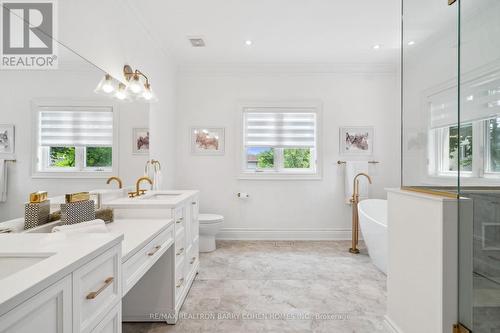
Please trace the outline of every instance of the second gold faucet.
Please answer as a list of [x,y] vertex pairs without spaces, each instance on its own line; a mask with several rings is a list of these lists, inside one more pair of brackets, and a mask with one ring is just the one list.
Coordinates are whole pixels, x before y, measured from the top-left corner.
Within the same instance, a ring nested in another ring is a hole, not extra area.
[[153,185],[153,181],[148,177],[144,176],[145,177],[140,177],[136,182],[136,191],[134,192],[129,192],[129,197],[133,198],[134,197],[139,196],[145,193],[146,191],[147,190],[141,189],[140,190],[140,186],[141,182],[145,181],[149,183],[151,185]]

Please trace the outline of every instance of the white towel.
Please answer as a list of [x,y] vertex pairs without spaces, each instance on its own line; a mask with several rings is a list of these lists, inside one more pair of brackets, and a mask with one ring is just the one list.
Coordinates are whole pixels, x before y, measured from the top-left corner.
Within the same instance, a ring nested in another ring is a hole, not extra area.
[[[345,167],[345,195],[346,203],[349,204],[353,194],[353,183],[354,177],[358,174],[363,172],[368,174],[368,169],[369,165],[367,161],[347,161]],[[368,180],[364,177],[358,177],[359,183],[359,195],[360,199],[364,199],[368,198],[369,189],[369,185]]]
[[61,232],[69,234],[74,233],[106,233],[110,231],[106,228],[104,220],[99,219],[83,222],[70,225],[65,225],[57,226],[52,229],[52,232]]
[[146,170],[145,175],[146,176],[148,177],[153,181],[153,185],[151,187],[152,190],[160,190],[162,178],[161,169],[160,171],[159,166],[149,163]]
[[0,202],[6,202],[7,200],[7,161],[4,159],[0,159]]

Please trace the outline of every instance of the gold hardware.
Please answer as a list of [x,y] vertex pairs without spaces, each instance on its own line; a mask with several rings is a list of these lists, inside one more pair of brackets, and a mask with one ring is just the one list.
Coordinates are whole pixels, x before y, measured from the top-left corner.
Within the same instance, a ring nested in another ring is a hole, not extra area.
[[181,255],[184,251],[184,248],[180,248],[176,254],[177,256]]
[[75,193],[67,194],[65,195],[65,199],[66,203],[72,203],[89,200],[90,199],[90,195],[89,192],[77,192],[79,193]]
[[[339,160],[338,159],[337,164],[342,165],[342,164],[346,164],[348,162]],[[381,162],[373,160],[372,161],[368,161],[368,163],[373,164],[378,164]]]
[[15,163],[18,161],[15,159],[9,159],[4,161],[8,162]]
[[113,180],[118,182],[119,188],[120,189],[122,189],[123,185],[123,184],[122,180],[119,177],[115,176],[111,176],[113,177],[108,178],[106,183],[109,184],[110,184],[112,180],[113,182]]
[[353,193],[352,197],[350,201],[352,205],[352,245],[348,252],[355,254],[359,254],[359,250],[357,246],[359,242],[359,218],[358,214],[359,194],[359,176],[363,176],[367,178],[370,184],[372,184],[371,177],[365,173],[358,173],[353,180]]
[[153,160],[150,160],[146,161],[145,168],[145,174],[148,174],[148,165],[150,164],[154,167],[155,171],[160,171],[161,169],[161,163],[157,160],[151,159]]
[[133,198],[137,196],[136,193],[137,192],[128,192],[128,194],[129,198]]
[[184,282],[184,278],[181,278],[178,282],[176,286],[176,288],[180,288],[183,284]]
[[148,87],[150,86],[148,77],[138,69],[134,70],[132,68],[130,65],[124,65],[123,72],[124,76],[127,81],[129,81],[133,78],[134,79],[139,78],[137,77],[142,76],[146,81],[145,85]]
[[45,191],[39,191],[30,194],[29,202],[32,203],[40,203],[46,201],[48,197],[48,193]]
[[153,256],[161,247],[161,245],[157,245],[159,246],[155,246],[153,250],[154,251],[149,252],[148,255],[149,256]]
[[448,0],[448,5],[452,5],[458,0]]
[[192,257],[192,261],[191,259],[190,264],[193,264],[196,260],[197,258],[196,257]]
[[139,196],[145,193],[147,191],[145,190],[140,190],[140,184],[142,181],[146,181],[151,185],[153,185],[153,181],[148,177],[144,176],[145,177],[140,177],[136,182],[136,196]]
[[87,294],[86,299],[90,300],[94,299],[102,292],[108,287],[111,285],[114,280],[114,278],[113,277],[109,277],[104,281],[104,285],[100,287],[97,291],[93,292],[89,292],[91,293]]
[[459,323],[453,325],[453,333],[471,333],[473,332],[461,324]]
[[181,217],[175,222],[178,224],[182,223],[183,219],[183,217]]
[[433,189],[414,187],[406,187],[404,186],[400,189],[403,190],[413,192],[438,196],[454,199],[459,199],[459,194],[450,192],[434,190]]

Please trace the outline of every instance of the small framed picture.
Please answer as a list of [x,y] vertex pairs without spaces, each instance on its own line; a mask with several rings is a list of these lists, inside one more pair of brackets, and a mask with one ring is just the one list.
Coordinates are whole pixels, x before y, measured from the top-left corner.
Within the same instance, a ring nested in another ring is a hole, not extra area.
[[190,130],[191,146],[191,150],[192,154],[197,155],[223,155],[225,147],[225,129],[221,127],[192,127]]
[[13,155],[15,152],[15,136],[14,125],[10,124],[0,124],[0,155]]
[[133,154],[149,154],[149,129],[147,128],[133,128]]
[[340,153],[344,155],[357,155],[368,156],[373,154],[374,132],[374,127],[340,127]]

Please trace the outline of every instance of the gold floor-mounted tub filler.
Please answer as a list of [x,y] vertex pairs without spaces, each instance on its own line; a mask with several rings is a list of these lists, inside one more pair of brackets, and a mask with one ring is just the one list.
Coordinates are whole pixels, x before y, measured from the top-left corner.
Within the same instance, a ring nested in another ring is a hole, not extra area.
[[367,178],[370,184],[372,184],[371,178],[368,174],[364,173],[358,173],[353,180],[353,192],[352,197],[350,201],[352,205],[352,243],[349,252],[355,254],[359,254],[359,249],[357,248],[359,240],[359,217],[358,213],[359,193],[359,176],[363,176]]

